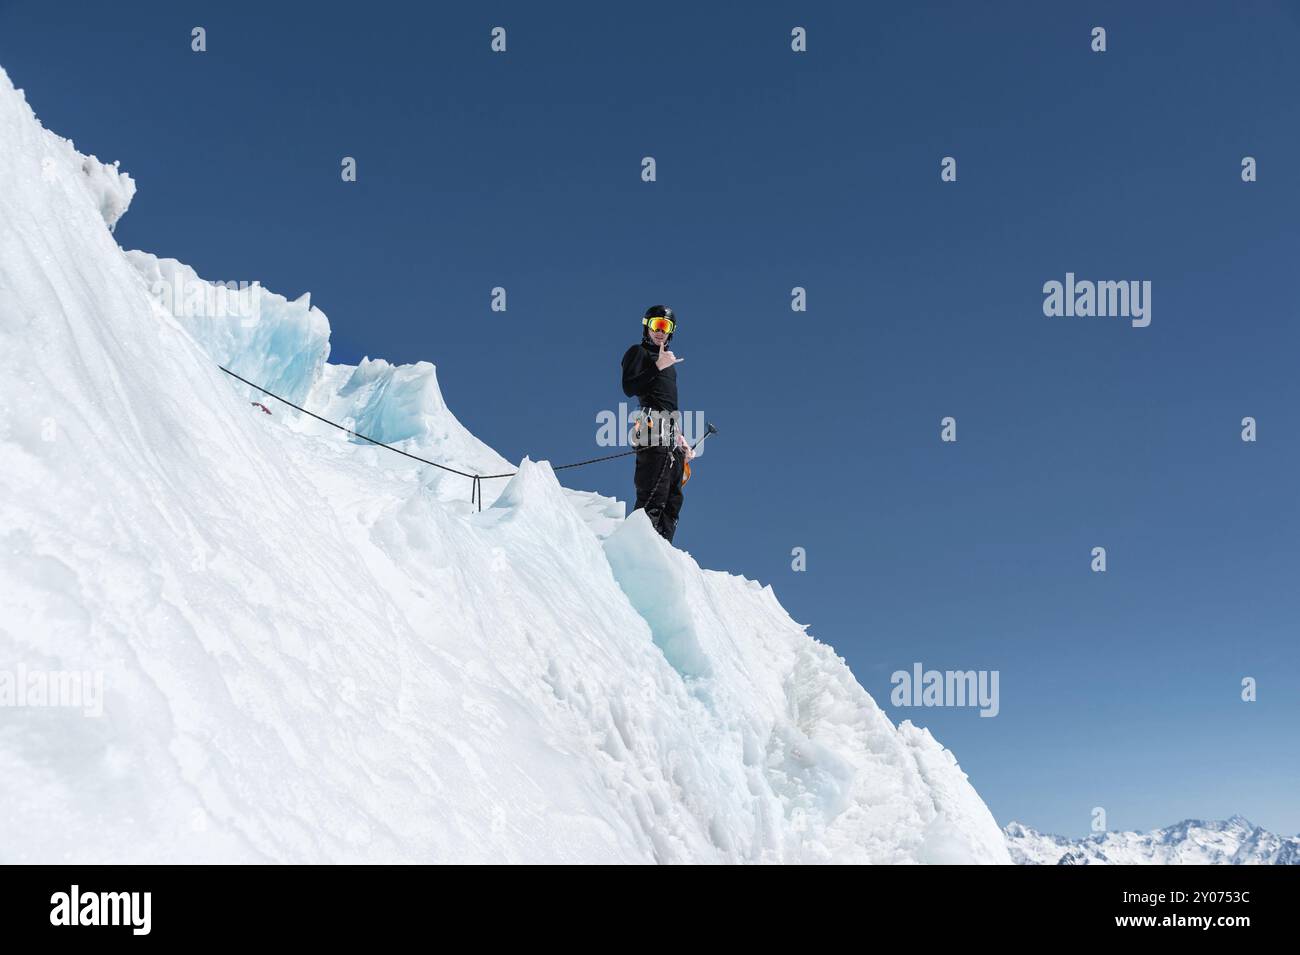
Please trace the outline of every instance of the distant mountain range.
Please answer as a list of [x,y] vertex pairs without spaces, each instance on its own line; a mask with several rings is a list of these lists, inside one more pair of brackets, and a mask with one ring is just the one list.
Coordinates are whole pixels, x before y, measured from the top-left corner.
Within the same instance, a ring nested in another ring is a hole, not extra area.
[[1224,821],[1186,820],[1168,827],[1147,832],[1106,832],[1081,839],[1071,839],[1039,832],[1015,821],[1003,828],[1011,858],[1016,864],[1029,865],[1219,864],[1232,865],[1276,864],[1300,864],[1300,836],[1279,836],[1254,825],[1242,816],[1236,815]]

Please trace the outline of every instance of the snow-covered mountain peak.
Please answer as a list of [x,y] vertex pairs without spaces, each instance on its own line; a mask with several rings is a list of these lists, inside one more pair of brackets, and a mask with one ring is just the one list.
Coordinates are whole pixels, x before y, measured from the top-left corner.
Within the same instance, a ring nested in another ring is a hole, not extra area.
[[1146,832],[1104,832],[1079,840],[1041,833],[1015,821],[1003,828],[1012,858],[1018,864],[1295,864],[1300,861],[1300,837],[1281,837],[1254,825],[1242,815],[1234,815],[1227,820],[1215,821],[1188,819],[1167,827]]
[[0,69],[0,606],[0,672],[47,681],[76,673],[100,688],[96,706],[43,696],[6,709],[0,744],[0,861],[19,862],[617,861],[622,862],[1009,862],[1003,835],[950,752],[910,722],[895,728],[837,655],[787,616],[770,587],[700,566],[653,534],[641,513],[623,521],[623,503],[562,487],[547,462],[522,461],[515,476],[485,484],[481,513],[463,476],[425,467],[301,415],[225,376],[218,363],[320,415],[462,471],[505,474],[515,467],[462,426],[443,399],[433,364],[329,364],[329,321],[304,293],[292,301],[258,285],[221,291],[178,261],[120,249],[110,231],[135,192],[131,179],[43,129]]

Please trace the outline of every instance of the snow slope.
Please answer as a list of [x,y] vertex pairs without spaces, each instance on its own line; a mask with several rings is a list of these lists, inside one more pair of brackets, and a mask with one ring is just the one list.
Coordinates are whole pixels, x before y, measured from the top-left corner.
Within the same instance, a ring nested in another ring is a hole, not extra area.
[[[328,319],[309,303],[258,290],[257,319],[192,316],[158,291],[163,278],[199,281],[183,264],[120,249],[109,232],[135,192],[130,178],[45,130],[0,69],[0,806],[0,862],[376,862],[380,861],[743,862],[1009,862],[1003,835],[951,755],[926,730],[891,723],[835,654],[787,616],[769,587],[706,569],[659,539],[639,512],[622,522],[622,503],[561,488],[547,462],[523,461],[515,478],[488,484],[482,514],[471,508],[467,480],[427,469],[274,405],[270,417],[250,404],[256,397],[216,369],[217,361],[302,403],[423,455],[469,470],[514,470],[457,422],[440,395],[433,365],[328,364]],[[31,698],[16,706],[16,679],[74,673],[103,677],[102,713]]]
[[1059,836],[1044,834],[1015,822],[1004,828],[1013,861],[1019,864],[1125,864],[1300,864],[1300,836],[1281,837],[1254,825],[1239,815],[1224,821],[1185,820],[1175,825],[1145,833],[1131,832],[1105,832],[1083,839],[1070,840]]
[[[407,452],[469,473],[502,474],[516,468],[463,427],[444,403],[431,362],[395,366],[383,360],[364,359],[359,366],[328,364],[330,325],[324,313],[312,306],[308,293],[292,302],[257,285],[232,294],[201,279],[189,265],[131,250],[125,255],[143,278],[158,307],[182,325],[216,363],[317,414]],[[415,481],[444,500],[469,500],[472,484],[466,477],[422,466],[418,463],[357,441],[357,448],[371,451],[374,464],[396,471],[395,477]],[[565,491],[603,537],[625,517],[622,502],[590,492]],[[335,439],[339,432],[306,416],[291,418],[295,430]],[[285,408],[256,390],[240,385],[239,392],[282,413]],[[499,479],[482,483],[484,502],[490,502],[505,486]]]

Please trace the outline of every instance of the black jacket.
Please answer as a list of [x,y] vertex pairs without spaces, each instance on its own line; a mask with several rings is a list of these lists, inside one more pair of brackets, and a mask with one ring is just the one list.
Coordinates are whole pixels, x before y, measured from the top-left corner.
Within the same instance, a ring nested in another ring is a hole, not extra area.
[[622,358],[622,382],[625,395],[638,398],[642,408],[671,412],[679,411],[675,364],[661,371],[655,366],[660,351],[658,346],[647,340],[630,348]]

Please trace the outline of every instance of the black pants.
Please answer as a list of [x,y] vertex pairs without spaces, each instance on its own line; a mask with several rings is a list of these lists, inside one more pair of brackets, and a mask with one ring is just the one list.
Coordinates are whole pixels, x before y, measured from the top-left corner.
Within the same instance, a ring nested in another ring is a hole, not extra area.
[[635,509],[644,509],[656,531],[668,541],[672,542],[683,500],[681,485],[685,458],[680,449],[656,445],[637,450],[635,477],[636,498]]

